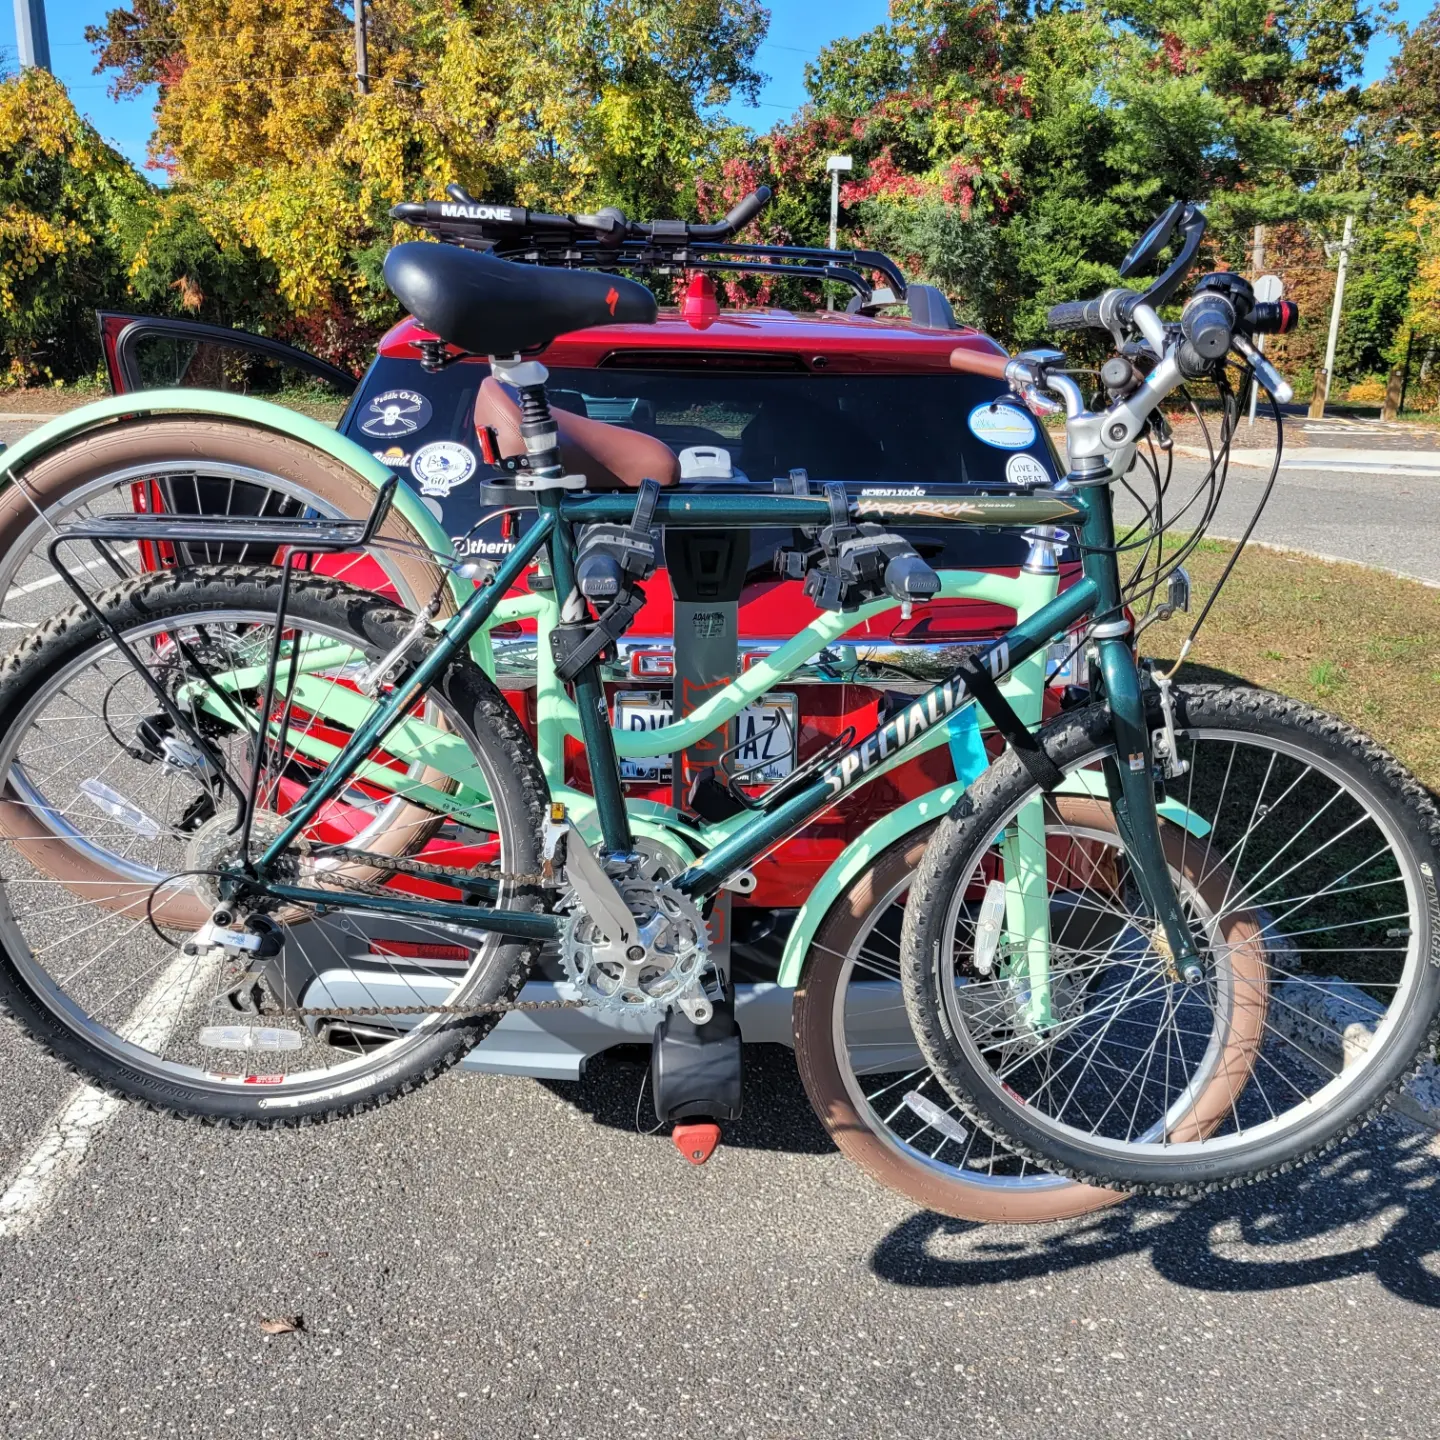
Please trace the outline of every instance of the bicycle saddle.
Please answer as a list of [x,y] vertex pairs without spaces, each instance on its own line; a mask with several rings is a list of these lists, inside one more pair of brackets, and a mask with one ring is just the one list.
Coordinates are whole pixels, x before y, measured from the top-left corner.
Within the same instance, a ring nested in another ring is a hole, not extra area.
[[550,268],[514,263],[452,245],[410,242],[393,247],[386,256],[384,273],[387,285],[415,319],[445,341],[476,354],[506,357],[545,346],[562,333],[614,323],[654,323],[657,309],[653,294],[638,282],[604,272]]
[[[584,474],[591,489],[637,488],[643,479],[651,478],[664,487],[679,482],[679,461],[673,452],[658,438],[555,408],[551,411],[557,423],[562,461],[567,473]],[[501,454],[508,457],[524,453],[518,404],[513,395],[493,376],[482,381],[473,413],[477,430],[490,426],[496,434]]]

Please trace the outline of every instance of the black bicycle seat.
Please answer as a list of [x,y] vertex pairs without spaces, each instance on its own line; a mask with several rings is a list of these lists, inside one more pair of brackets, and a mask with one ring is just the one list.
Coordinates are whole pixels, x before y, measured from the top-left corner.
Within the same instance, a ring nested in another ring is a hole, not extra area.
[[410,242],[396,246],[386,256],[384,272],[387,285],[415,319],[441,339],[472,353],[504,357],[544,347],[562,333],[616,323],[654,323],[658,307],[650,290],[635,281],[604,272],[554,269],[520,264],[450,245]]

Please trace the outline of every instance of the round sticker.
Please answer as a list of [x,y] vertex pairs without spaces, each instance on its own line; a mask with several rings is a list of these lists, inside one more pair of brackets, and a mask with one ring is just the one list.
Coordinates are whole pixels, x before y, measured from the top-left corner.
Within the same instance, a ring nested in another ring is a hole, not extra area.
[[1044,486],[1050,484],[1050,476],[1039,460],[1030,455],[1017,454],[1010,457],[1006,465],[1006,478],[1009,483],[1019,486]]
[[987,404],[973,408],[968,418],[969,427],[974,435],[984,443],[1000,449],[1017,450],[1028,448],[1036,440],[1036,429],[1030,417],[1023,411],[1006,404]]
[[359,425],[361,432],[368,436],[384,439],[403,437],[414,433],[428,424],[432,415],[432,406],[425,397],[416,392],[404,389],[393,389],[373,397],[365,407]]
[[477,460],[472,451],[456,442],[442,441],[429,444],[416,451],[411,461],[411,474],[420,484],[420,491],[423,496],[447,497],[453,489],[462,484],[476,472]]

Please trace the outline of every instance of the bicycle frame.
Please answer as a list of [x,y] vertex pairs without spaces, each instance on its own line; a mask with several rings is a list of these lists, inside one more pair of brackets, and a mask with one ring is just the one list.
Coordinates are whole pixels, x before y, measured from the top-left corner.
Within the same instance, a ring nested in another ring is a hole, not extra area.
[[[1102,621],[1096,633],[1099,673],[1113,714],[1119,763],[1104,767],[1110,798],[1139,882],[1179,964],[1194,964],[1193,946],[1160,850],[1149,739],[1139,678],[1122,611],[1109,492],[1103,488],[1008,497],[977,496],[961,500],[859,502],[862,519],[947,521],[972,526],[1077,522],[1086,557],[1081,581],[1018,623],[977,657],[994,679],[1003,678],[1088,614]],[[266,873],[311,819],[366,762],[366,757],[491,620],[506,593],[541,552],[546,550],[558,596],[572,590],[575,524],[629,520],[634,503],[627,495],[563,495],[547,490],[539,495],[537,522],[509,554],[488,585],[472,594],[414,674],[367,714],[345,747],[288,813],[285,825],[258,860],[248,883],[281,899],[334,905],[334,893],[272,883]],[[974,699],[958,671],[852,746],[813,780],[740,824],[674,882],[680,891],[701,900],[845,795],[909,752]],[[597,664],[590,664],[572,682],[582,738],[590,756],[596,814],[605,850],[628,854],[634,842]],[[654,519],[660,524],[677,527],[805,526],[823,523],[828,507],[820,498],[662,494]],[[398,916],[448,920],[475,929],[552,939],[559,931],[555,917],[468,906],[367,897],[362,907]],[[1018,914],[1032,959],[1032,979],[1043,993],[1049,917],[1033,912],[1034,864],[1019,864]],[[689,723],[712,728],[717,716],[702,709]]]

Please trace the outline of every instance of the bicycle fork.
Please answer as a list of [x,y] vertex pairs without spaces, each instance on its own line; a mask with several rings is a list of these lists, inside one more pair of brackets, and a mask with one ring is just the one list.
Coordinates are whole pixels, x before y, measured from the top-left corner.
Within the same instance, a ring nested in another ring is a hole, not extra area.
[[1150,939],[1165,959],[1170,978],[1194,985],[1203,978],[1202,966],[1164,854],[1156,806],[1153,745],[1148,725],[1139,669],[1129,643],[1120,639],[1103,639],[1099,642],[1100,668],[1111,716],[1116,752],[1114,760],[1105,762],[1107,786],[1121,839],[1145,904],[1158,926]]

